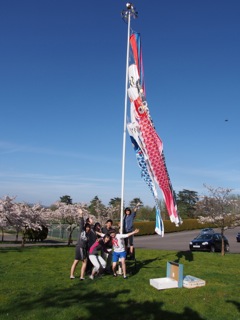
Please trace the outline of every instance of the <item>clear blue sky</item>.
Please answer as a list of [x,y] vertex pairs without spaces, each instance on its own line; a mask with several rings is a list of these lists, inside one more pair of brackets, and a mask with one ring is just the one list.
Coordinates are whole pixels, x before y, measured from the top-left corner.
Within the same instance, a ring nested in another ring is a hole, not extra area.
[[[64,195],[70,195],[74,202],[89,202],[96,194],[106,205],[112,197],[121,197],[122,150],[127,26],[122,20],[120,14],[127,1],[119,0],[20,0],[0,1],[0,197],[6,195],[17,196],[16,200],[50,205]],[[134,4],[139,12],[139,18],[132,21],[132,28],[142,35],[143,56],[147,97],[151,115],[158,133],[163,141],[167,166],[174,190],[190,189],[202,194],[206,191],[202,184],[234,189],[233,193],[240,193],[240,150],[239,146],[240,126],[240,0],[234,0],[140,0],[136,0]],[[153,206],[154,202],[150,192],[142,179],[129,138],[127,136],[125,186],[125,204],[139,196],[144,204]]]

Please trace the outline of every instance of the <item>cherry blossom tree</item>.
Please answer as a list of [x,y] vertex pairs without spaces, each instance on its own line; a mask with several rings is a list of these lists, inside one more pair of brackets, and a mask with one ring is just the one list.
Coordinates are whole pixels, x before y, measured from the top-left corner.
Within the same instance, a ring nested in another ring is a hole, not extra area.
[[120,210],[118,198],[112,199],[108,207],[105,207],[100,200],[91,203],[92,207],[90,208],[94,211],[95,215],[91,215],[88,204],[78,203],[75,204],[58,201],[49,208],[43,207],[39,204],[30,205],[26,203],[19,203],[15,202],[15,197],[4,196],[0,201],[0,229],[2,233],[2,242],[4,237],[4,230],[13,229],[16,231],[16,243],[18,240],[19,234],[22,233],[22,246],[24,246],[26,240],[31,234],[35,234],[44,228],[52,228],[57,225],[58,228],[62,231],[66,230],[68,233],[68,245],[72,244],[72,239],[73,231],[79,226],[79,209],[82,212],[85,219],[90,218],[93,224],[96,220],[102,224],[109,218],[113,220],[117,218],[119,215]]
[[64,230],[64,226],[67,225],[66,229],[68,232],[68,244],[69,246],[72,242],[72,235],[74,230],[78,227],[79,221],[79,210],[80,208],[83,213],[83,217],[85,218],[89,217],[89,212],[86,205],[84,204],[67,204],[63,202],[59,201],[61,202],[56,202],[54,205],[56,209],[52,214],[52,223],[57,223],[59,229],[62,231]]
[[[15,207],[14,201],[16,197],[12,197],[6,196],[1,199],[0,200],[0,205],[1,223],[1,227],[4,228],[5,226],[5,230],[9,228],[9,227],[13,227],[16,231],[16,241],[18,240],[18,236],[20,229],[15,226],[12,220],[12,213],[14,210],[14,205]],[[3,228],[2,231],[3,233]],[[2,238],[3,240],[3,237]]]
[[224,242],[223,235],[224,237],[224,232],[228,227],[232,227],[236,226],[240,224],[240,216],[239,212],[240,211],[236,212],[236,205],[234,199],[230,197],[230,192],[231,194],[232,189],[227,188],[225,189],[220,187],[216,188],[210,186],[204,185],[208,189],[209,196],[204,196],[196,205],[196,214],[198,215],[200,223],[210,223],[217,227],[221,229],[222,239],[222,250],[221,252],[223,256],[225,254],[224,247]]
[[15,198],[7,196],[0,200],[0,210],[2,219],[7,221],[8,226],[16,230],[16,240],[18,240],[18,236],[20,231],[22,234],[22,246],[24,246],[28,229],[37,230],[42,229],[43,226],[47,226],[47,221],[44,214],[45,209],[38,204],[31,206],[25,203],[14,203]]
[[1,238],[2,243],[4,240],[4,233],[5,231],[8,227],[8,222],[4,214],[2,214],[4,213],[0,211],[0,222]]

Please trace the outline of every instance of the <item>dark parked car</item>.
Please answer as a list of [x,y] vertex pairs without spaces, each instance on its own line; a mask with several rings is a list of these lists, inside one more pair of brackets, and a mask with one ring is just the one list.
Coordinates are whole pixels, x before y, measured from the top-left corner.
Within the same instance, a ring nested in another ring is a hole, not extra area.
[[240,242],[240,233],[239,231],[236,237],[237,242]]
[[[222,235],[219,233],[215,233],[211,234],[208,233],[204,234],[200,234],[188,244],[191,251],[211,251],[209,252],[221,251],[222,243]],[[224,248],[227,253],[229,250],[229,243],[226,237],[224,235]]]
[[214,233],[214,230],[211,228],[204,228],[206,229],[202,229],[200,233],[203,234],[209,233],[212,234]]

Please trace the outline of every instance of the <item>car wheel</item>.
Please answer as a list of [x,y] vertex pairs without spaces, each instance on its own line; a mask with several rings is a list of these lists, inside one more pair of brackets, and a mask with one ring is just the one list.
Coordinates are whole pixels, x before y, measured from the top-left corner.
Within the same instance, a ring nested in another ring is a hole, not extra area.
[[225,245],[225,251],[228,252],[230,251],[230,247],[227,243],[227,245]]
[[215,252],[215,247],[212,245],[210,248],[210,252]]

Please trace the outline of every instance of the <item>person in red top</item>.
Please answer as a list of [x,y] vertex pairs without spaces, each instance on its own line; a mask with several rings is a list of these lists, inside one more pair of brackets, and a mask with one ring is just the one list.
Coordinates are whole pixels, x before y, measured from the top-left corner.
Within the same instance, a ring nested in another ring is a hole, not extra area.
[[[89,278],[93,280],[95,274],[100,272],[105,269],[106,265],[106,261],[101,257],[101,250],[102,250],[107,253],[108,253],[107,247],[106,246],[108,242],[109,242],[111,238],[110,235],[106,234],[103,238],[99,239],[90,247],[89,254],[89,258],[93,266],[92,272]],[[100,250],[100,255],[99,253]]]

